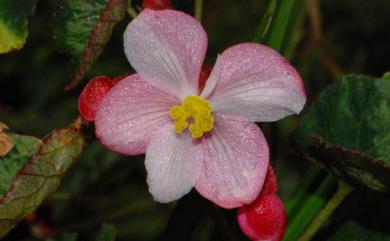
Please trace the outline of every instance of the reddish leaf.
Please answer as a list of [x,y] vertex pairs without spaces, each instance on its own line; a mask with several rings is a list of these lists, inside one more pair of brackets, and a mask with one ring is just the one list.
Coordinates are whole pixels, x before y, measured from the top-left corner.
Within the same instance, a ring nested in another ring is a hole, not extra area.
[[0,198],[0,238],[10,231],[18,222],[36,209],[40,204],[46,198],[57,189],[61,178],[64,173],[79,155],[84,144],[84,138],[76,127],[72,127],[67,129],[62,129],[54,131],[48,139],[43,143],[38,152],[31,158],[26,163],[17,173],[15,178],[5,193]]

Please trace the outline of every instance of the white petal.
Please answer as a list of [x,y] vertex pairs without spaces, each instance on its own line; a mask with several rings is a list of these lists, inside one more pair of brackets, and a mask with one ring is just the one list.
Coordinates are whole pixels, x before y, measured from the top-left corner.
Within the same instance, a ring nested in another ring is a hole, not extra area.
[[172,123],[169,123],[161,128],[161,129],[152,139],[148,147],[146,155],[145,163],[147,171],[147,182],[149,186],[149,189],[155,200],[164,203],[173,201],[180,198],[191,190],[199,177],[203,162],[203,151],[202,146],[199,140],[193,139],[187,131],[181,134],[176,134]]

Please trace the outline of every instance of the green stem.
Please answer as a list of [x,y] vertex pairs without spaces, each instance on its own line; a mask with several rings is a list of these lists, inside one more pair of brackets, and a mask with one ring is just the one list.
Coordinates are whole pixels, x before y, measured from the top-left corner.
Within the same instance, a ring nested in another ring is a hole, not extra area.
[[195,0],[195,17],[200,23],[202,19],[203,1],[203,0]]
[[127,13],[133,18],[137,17],[138,14],[137,14],[136,10],[132,7],[131,0],[128,0],[127,9]]
[[[314,170],[305,181],[302,187],[297,190],[299,192],[294,192],[293,197],[286,202],[286,208],[289,219],[289,222],[287,230],[283,239],[283,241],[296,241],[297,239],[309,225],[311,221],[316,215],[326,204],[330,193],[332,189],[336,183],[333,176],[325,172],[325,177],[321,177],[321,171],[317,172],[315,167]],[[320,183],[316,175],[318,175],[321,179]],[[312,190],[314,184],[316,190]]]
[[306,173],[305,171],[305,176],[304,180],[285,202],[285,207],[289,217],[291,216],[295,216],[294,210],[296,213],[302,205],[300,205],[308,199],[309,194],[307,191],[310,187],[311,186],[317,181],[318,177],[321,173],[321,169],[320,169],[315,165],[313,165]]
[[341,181],[339,181],[339,183],[338,188],[336,192],[325,206],[317,215],[312,221],[305,231],[298,240],[299,241],[309,241],[317,232],[320,228],[329,218],[335,210],[351,192],[352,190],[351,186]]
[[277,4],[277,1],[275,0],[270,0],[270,1],[267,7],[266,11],[263,16],[261,20],[260,24],[257,29],[256,32],[254,40],[255,42],[262,43],[264,42],[264,39],[271,24],[273,17],[274,16]]

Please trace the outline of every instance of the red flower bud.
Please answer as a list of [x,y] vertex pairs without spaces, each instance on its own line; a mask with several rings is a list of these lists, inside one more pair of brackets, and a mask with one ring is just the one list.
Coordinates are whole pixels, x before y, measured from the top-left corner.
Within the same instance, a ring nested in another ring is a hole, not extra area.
[[205,86],[207,80],[211,72],[212,69],[213,68],[207,65],[203,65],[201,71],[199,78],[199,85],[198,87],[200,92],[202,91]]
[[172,7],[170,1],[171,0],[144,0],[142,6],[143,9],[162,10],[165,9],[171,9]]
[[275,195],[277,188],[277,180],[274,172],[271,166],[269,166],[267,176],[261,193],[255,201],[248,205],[243,206],[238,211],[238,221],[240,227],[246,236],[255,241],[279,241],[282,239],[286,229],[287,218],[284,206],[279,197]]
[[118,77],[111,80],[108,76],[97,76],[88,82],[88,83],[84,88],[81,93],[78,100],[78,107],[80,114],[82,118],[88,121],[94,121],[95,119],[96,112],[101,102],[110,89],[125,76]]
[[240,227],[246,236],[247,236],[252,240],[256,241],[260,240],[265,241],[281,241],[285,232],[287,220],[285,211],[284,206],[279,197],[273,194],[268,194],[266,195],[261,195],[251,204],[240,208],[238,214],[238,220]]
[[266,178],[260,195],[273,194],[274,194],[277,192],[278,188],[277,178],[273,169],[271,165],[269,165]]

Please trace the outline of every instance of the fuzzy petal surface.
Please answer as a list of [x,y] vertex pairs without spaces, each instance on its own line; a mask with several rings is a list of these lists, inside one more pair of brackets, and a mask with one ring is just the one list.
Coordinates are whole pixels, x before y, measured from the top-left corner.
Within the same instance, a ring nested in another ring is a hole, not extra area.
[[97,112],[95,121],[96,135],[102,143],[112,150],[129,155],[133,155],[145,153],[151,138],[157,129],[171,121],[169,115],[169,109],[174,105],[180,103],[177,98],[158,89],[142,79],[139,75],[135,74],[122,80],[109,91],[103,100]]
[[203,97],[208,97],[212,103],[213,109],[216,112],[228,113],[248,118],[253,121],[259,122],[270,121],[275,121],[291,114],[296,114],[301,111],[306,101],[306,97],[302,81],[298,73],[288,62],[284,57],[274,50],[266,46],[254,43],[244,43],[233,46],[224,51],[219,57],[202,94]]
[[149,190],[152,194],[155,200],[164,203],[176,200],[186,194],[192,189],[199,177],[204,160],[204,155],[201,142],[191,137],[188,131],[181,134],[176,134],[172,123],[168,123],[160,129],[152,139],[146,153],[145,164],[147,172],[147,182],[149,186]]
[[207,47],[207,36],[201,24],[191,16],[179,11],[169,10],[155,11],[146,9],[139,14],[128,26],[124,35],[124,44],[126,56],[133,67],[143,78],[151,84],[182,99],[189,95],[198,94],[198,80]]
[[199,179],[195,186],[199,193],[223,208],[235,208],[252,202],[258,195],[261,190],[268,169],[269,159],[269,152],[267,143],[260,129],[255,123],[230,117],[226,115],[219,115],[215,114],[215,125],[213,131],[209,134],[204,136],[202,141],[205,154],[205,160],[201,174]]

